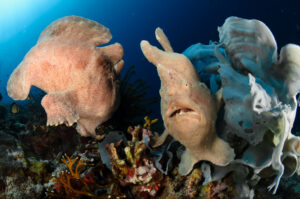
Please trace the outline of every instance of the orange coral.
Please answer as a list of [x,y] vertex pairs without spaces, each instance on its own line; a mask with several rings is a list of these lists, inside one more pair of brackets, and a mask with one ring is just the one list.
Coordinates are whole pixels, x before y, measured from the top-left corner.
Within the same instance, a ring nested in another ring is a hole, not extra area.
[[[79,158],[77,157],[72,160],[71,159],[66,153],[65,156],[62,157],[62,161],[68,168],[72,176],[76,179],[80,179],[80,174],[82,170],[82,169],[85,168],[80,166],[84,166],[88,164],[83,162],[82,163],[81,158]],[[73,167],[76,162],[77,162],[76,166],[74,171],[73,172]],[[81,167],[80,169],[78,168]],[[66,159],[67,157],[67,161]],[[77,161],[78,159],[78,163]]]
[[[97,199],[106,199],[114,197],[110,194],[103,196],[98,196],[93,193],[89,185],[90,184],[96,185],[99,188],[110,188],[111,184],[106,185],[102,185],[96,184],[94,180],[87,180],[87,178],[83,177],[80,176],[80,175],[84,169],[88,164],[82,161],[81,158],[77,157],[73,159],[71,158],[66,154],[62,157],[62,162],[68,167],[68,171],[64,171],[59,174],[59,176],[55,176],[53,180],[54,181],[58,183],[54,187],[58,188],[57,191],[61,192],[63,186],[66,196],[63,198],[74,198],[74,197],[82,195]],[[119,195],[115,197],[118,198],[124,198],[127,196],[123,195]],[[48,195],[55,196],[52,192]],[[93,176],[89,176],[90,179]]]

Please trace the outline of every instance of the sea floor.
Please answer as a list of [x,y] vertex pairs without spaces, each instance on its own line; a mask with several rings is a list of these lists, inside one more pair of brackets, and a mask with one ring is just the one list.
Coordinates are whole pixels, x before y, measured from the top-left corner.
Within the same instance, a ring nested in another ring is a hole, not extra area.
[[[0,199],[78,198],[168,198],[172,199],[187,198],[197,198],[226,199],[237,198],[233,174],[229,173],[220,180],[204,184],[205,176],[200,168],[196,166],[190,175],[184,176],[179,175],[177,169],[179,161],[176,154],[177,147],[169,148],[169,153],[164,150],[160,153],[150,148],[146,138],[154,139],[157,134],[151,131],[151,127],[143,124],[128,128],[127,132],[121,132],[108,125],[103,125],[97,128],[97,133],[105,136],[103,140],[99,141],[92,138],[81,137],[74,128],[63,125],[52,127],[45,126],[46,120],[44,112],[36,113],[21,112],[17,114],[7,113],[0,121]],[[291,178],[282,180],[276,195],[272,195],[267,189],[268,184],[272,179],[262,180],[253,187],[254,198],[300,198],[299,176],[295,176]],[[166,168],[157,169],[158,165]]]

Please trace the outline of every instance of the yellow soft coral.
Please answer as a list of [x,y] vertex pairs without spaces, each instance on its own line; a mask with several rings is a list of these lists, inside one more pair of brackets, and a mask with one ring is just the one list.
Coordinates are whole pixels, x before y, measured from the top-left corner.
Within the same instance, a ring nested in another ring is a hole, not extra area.
[[150,130],[152,124],[156,123],[158,120],[159,119],[149,120],[151,119],[147,116],[144,117],[145,123],[143,127],[149,130]]

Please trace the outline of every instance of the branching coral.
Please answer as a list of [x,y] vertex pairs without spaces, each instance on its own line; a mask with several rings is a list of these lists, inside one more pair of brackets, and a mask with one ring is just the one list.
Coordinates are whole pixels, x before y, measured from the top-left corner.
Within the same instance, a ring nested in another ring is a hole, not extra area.
[[145,122],[144,127],[145,128],[149,130],[150,130],[152,124],[156,123],[158,120],[158,119],[149,120],[151,119],[147,116],[145,117],[144,118]]
[[107,145],[108,152],[109,150],[112,167],[113,174],[119,179],[123,186],[130,186],[132,192],[140,196],[142,195],[155,196],[160,188],[163,175],[155,168],[154,163],[150,156],[146,154],[147,147],[144,141],[144,136],[151,136],[151,132],[146,129],[142,129],[140,126],[133,127],[129,127],[128,132],[133,138],[123,146],[123,140],[115,144],[113,143]]
[[76,157],[74,159],[65,154],[62,158],[62,162],[68,167],[68,171],[62,171],[58,176],[54,176],[53,181],[57,183],[54,184],[55,192],[48,192],[48,196],[51,197],[75,198],[79,198],[81,196],[86,196],[97,199],[120,198],[126,198],[126,195],[115,195],[117,192],[112,191],[111,194],[107,194],[104,196],[100,196],[95,193],[94,194],[95,188],[100,189],[114,189],[114,184],[100,185],[96,183],[92,176],[87,175],[83,175],[83,171],[88,164],[82,161],[81,158]]
[[[65,154],[62,159],[62,162],[68,167],[68,171],[64,171],[59,174],[59,176],[55,176],[53,180],[55,182],[62,184],[64,188],[64,191],[67,197],[71,198],[71,196],[81,195],[85,195],[91,197],[98,197],[94,195],[95,194],[90,193],[90,190],[88,185],[80,176],[81,173],[84,168],[85,167],[82,167],[87,165],[86,163],[82,162],[80,158],[71,159],[70,157]],[[81,182],[83,185],[83,191],[76,189],[72,183],[73,180],[77,181],[77,180]],[[72,168],[75,167],[75,169]],[[99,197],[99,198],[103,198],[101,197]]]

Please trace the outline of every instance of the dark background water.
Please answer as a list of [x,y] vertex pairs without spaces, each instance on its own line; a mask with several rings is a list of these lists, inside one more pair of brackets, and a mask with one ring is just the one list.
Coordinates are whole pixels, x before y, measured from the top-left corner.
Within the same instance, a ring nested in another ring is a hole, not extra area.
[[[139,42],[144,39],[155,45],[159,45],[155,40],[154,31],[156,27],[161,27],[167,35],[173,47],[176,52],[181,52],[191,45],[200,42],[206,44],[211,40],[218,41],[218,36],[217,27],[222,25],[227,17],[232,16],[237,16],[245,18],[254,18],[263,21],[272,31],[276,39],[279,49],[284,45],[288,43],[293,43],[300,44],[300,0],[197,0],[47,0],[0,0],[0,92],[3,96],[2,103],[9,104],[13,101],[6,95],[6,83],[12,70],[18,65],[31,47],[35,45],[39,35],[46,26],[58,18],[70,15],[76,15],[88,18],[96,21],[104,25],[110,29],[113,36],[111,43],[118,42],[123,45],[125,52],[124,56],[125,64],[124,72],[131,65],[136,65],[137,76],[142,78],[153,87],[148,92],[149,96],[159,96],[160,81],[157,74],[156,68],[145,59],[140,49]],[[159,103],[154,106],[155,111],[153,117],[159,117],[160,110]]]

